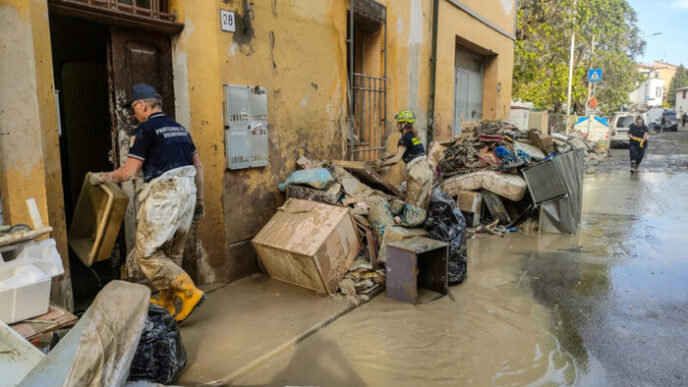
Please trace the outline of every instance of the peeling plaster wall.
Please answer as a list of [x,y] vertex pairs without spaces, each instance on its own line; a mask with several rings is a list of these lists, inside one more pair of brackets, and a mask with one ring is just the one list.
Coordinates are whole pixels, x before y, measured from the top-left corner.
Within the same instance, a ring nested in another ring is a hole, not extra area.
[[[243,23],[243,0],[219,0],[199,3],[186,0],[172,1],[172,8],[185,24],[185,30],[175,42],[175,89],[178,108],[188,103],[190,114],[190,128],[204,161],[207,216],[199,230],[205,253],[201,263],[204,280],[233,280],[258,269],[250,240],[272,216],[284,199],[275,186],[294,170],[294,162],[301,155],[317,158],[342,158],[344,125],[346,110],[347,61],[346,38],[348,0],[276,0],[247,2],[251,7],[252,20],[248,26]],[[394,132],[393,113],[410,108],[417,112],[420,136],[425,140],[430,87],[429,83],[432,28],[432,0],[380,0],[388,9],[388,133]],[[498,53],[494,68],[486,72],[486,84],[502,83],[502,94],[486,92],[486,117],[503,118],[503,96],[510,97],[511,64],[505,65],[513,56],[513,44],[446,1],[442,1],[437,78],[436,138],[446,138],[451,132],[453,117],[454,56],[457,36],[462,36]],[[260,85],[268,88],[270,161],[267,167],[233,171],[225,171],[223,116],[223,84]],[[465,2],[476,10],[484,12],[500,26],[513,26],[513,11],[508,15],[505,0]],[[221,32],[219,24],[219,9],[234,11],[237,20],[235,33]],[[505,13],[494,12],[495,7]]]
[[53,281],[51,299],[71,309],[72,299],[69,271],[63,193],[61,187],[61,174],[55,103],[47,6],[44,1],[16,0],[4,0],[0,7],[0,23],[2,30],[0,37],[0,193],[2,197],[5,222],[9,224],[32,224],[24,201],[31,196],[36,200],[44,223],[53,227],[52,237],[56,240],[67,273]]
[[[204,163],[206,216],[199,226],[198,235],[201,240],[199,270],[203,282],[233,280],[258,269],[250,240],[270,218],[283,200],[276,187],[294,168],[294,161],[302,155],[318,158],[342,158],[346,149],[343,136],[347,111],[347,61],[346,38],[348,0],[214,0],[208,1],[170,0],[170,9],[185,26],[181,34],[172,38],[176,114],[179,121],[190,130]],[[45,1],[2,0],[0,15],[4,33],[0,39],[0,187],[6,222],[28,221],[23,201],[29,193],[35,197],[46,220],[53,226],[63,255],[67,258],[62,190],[58,189],[61,177],[52,76],[49,30]],[[463,39],[491,54],[485,72],[484,113],[486,118],[503,118],[508,114],[513,56],[513,42],[445,0],[441,0],[435,121],[437,139],[446,139],[452,132],[454,108],[454,58],[457,41]],[[410,108],[416,111],[418,128],[424,141],[428,117],[432,18],[432,0],[378,0],[387,6],[388,44],[387,48],[388,110],[388,133],[395,133],[393,113]],[[223,103],[223,84],[258,85],[268,88],[270,161],[268,167],[234,171],[225,170]],[[514,5],[508,0],[465,0],[459,2],[484,16],[493,24],[509,32],[513,30]],[[219,9],[234,11],[237,18],[237,33],[220,31]],[[248,24],[243,19],[245,3],[251,7]],[[366,58],[366,66],[374,66],[378,58]],[[372,40],[366,50],[377,50]]]
[[[204,162],[206,217],[200,226],[199,232],[206,255],[200,264],[203,280],[232,280],[258,270],[255,255],[250,240],[272,216],[283,199],[276,187],[294,168],[296,159],[304,154],[316,158],[342,158],[342,136],[346,102],[346,2],[335,0],[320,1],[298,0],[253,2],[251,26],[243,24],[243,0],[227,0],[210,2],[175,1],[171,4],[186,27],[175,43],[175,91],[178,102],[187,98],[190,109],[190,129]],[[268,167],[234,171],[225,171],[223,104],[223,84],[258,85],[268,88],[270,161]],[[234,11],[237,18],[237,33],[221,32],[219,24],[219,9]],[[182,71],[188,85],[178,78]],[[182,57],[187,64],[183,71]]]

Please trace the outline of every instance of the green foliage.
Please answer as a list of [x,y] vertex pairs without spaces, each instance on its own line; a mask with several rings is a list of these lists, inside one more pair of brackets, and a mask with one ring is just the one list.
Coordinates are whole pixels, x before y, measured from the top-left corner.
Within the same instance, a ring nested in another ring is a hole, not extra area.
[[670,83],[670,87],[668,95],[668,103],[671,108],[675,107],[676,99],[676,90],[684,87],[688,87],[688,70],[682,65],[680,65],[677,70],[676,74]]
[[[519,2],[514,69],[514,97],[534,102],[536,107],[559,111],[566,102],[571,34],[575,29],[574,68],[572,87],[572,104],[584,104],[587,97],[587,71],[590,66],[603,69],[603,81],[597,86],[597,95],[601,110],[611,111],[628,102],[629,93],[633,91],[641,77],[636,68],[634,57],[643,52],[645,42],[640,38],[635,12],[625,0],[523,0]],[[595,51],[592,57],[592,47],[593,35],[595,40]]]

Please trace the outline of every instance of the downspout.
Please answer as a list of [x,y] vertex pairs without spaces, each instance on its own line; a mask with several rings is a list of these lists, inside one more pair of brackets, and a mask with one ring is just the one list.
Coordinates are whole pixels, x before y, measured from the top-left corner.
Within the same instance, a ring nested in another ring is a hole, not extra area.
[[432,43],[432,48],[430,61],[431,63],[430,86],[430,96],[428,120],[427,139],[428,147],[429,147],[434,138],[434,131],[435,127],[434,123],[435,107],[436,80],[437,64],[437,42],[438,36],[439,0],[433,0]]

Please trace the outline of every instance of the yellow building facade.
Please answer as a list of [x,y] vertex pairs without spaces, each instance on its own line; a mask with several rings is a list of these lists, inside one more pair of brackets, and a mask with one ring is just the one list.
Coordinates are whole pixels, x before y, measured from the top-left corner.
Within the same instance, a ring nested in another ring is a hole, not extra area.
[[[69,263],[66,231],[84,172],[110,167],[125,160],[131,124],[118,103],[126,99],[130,85],[144,80],[163,90],[166,112],[190,130],[204,163],[206,217],[198,224],[197,241],[191,250],[196,262],[196,277],[203,282],[230,281],[259,270],[250,241],[285,199],[276,188],[294,169],[299,156],[326,159],[372,159],[381,153],[388,135],[395,132],[394,113],[408,109],[416,111],[423,140],[445,140],[460,132],[461,123],[481,119],[503,119],[508,116],[511,96],[516,1],[510,0],[227,0],[120,1],[117,6],[100,6],[88,0],[0,0],[0,197],[6,224],[28,223],[25,199],[35,197],[46,223],[52,226],[66,267]],[[265,140],[255,142],[267,156],[265,166],[236,167],[242,149],[236,148],[232,108],[225,85],[248,86],[256,94],[259,86],[267,107],[266,124],[258,130]],[[70,304],[69,269],[57,288],[53,298]],[[122,251],[131,249],[132,218],[131,213],[121,240]],[[126,188],[133,196],[134,185]]]

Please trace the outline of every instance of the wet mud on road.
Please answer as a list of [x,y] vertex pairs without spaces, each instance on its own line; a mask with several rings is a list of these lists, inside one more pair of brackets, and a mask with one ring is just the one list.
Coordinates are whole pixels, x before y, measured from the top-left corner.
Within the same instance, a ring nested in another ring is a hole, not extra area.
[[628,150],[612,149],[612,157],[599,165],[594,173],[585,176],[583,225],[576,236],[516,232],[503,238],[481,236],[469,241],[469,274],[466,283],[450,288],[453,297],[443,297],[414,306],[392,301],[383,295],[348,314],[237,381],[236,385],[403,386],[468,385],[491,386],[539,386],[562,385],[601,386],[688,386],[688,290],[688,157],[688,132],[666,133],[652,138],[652,144],[640,174],[632,177],[628,171]]

